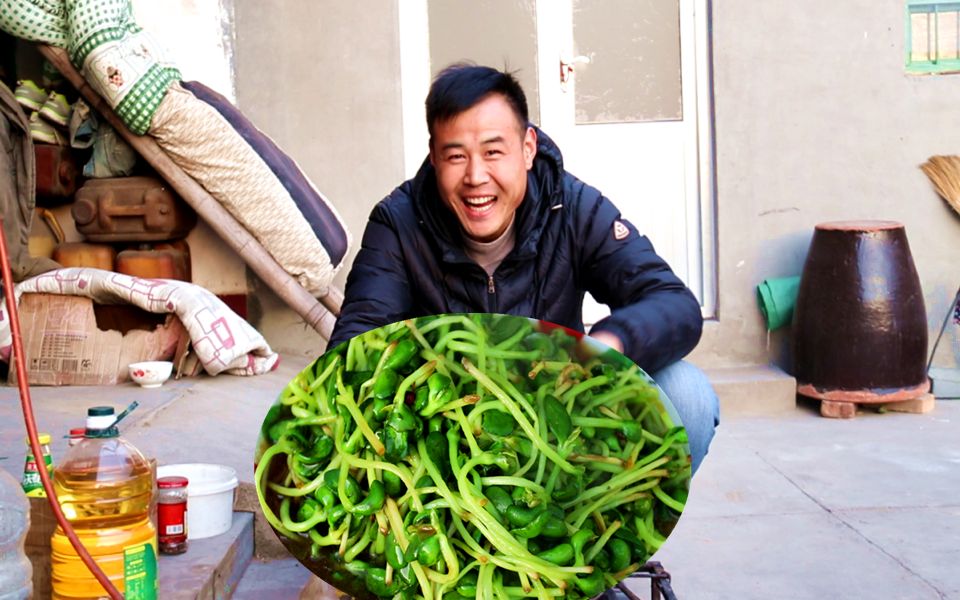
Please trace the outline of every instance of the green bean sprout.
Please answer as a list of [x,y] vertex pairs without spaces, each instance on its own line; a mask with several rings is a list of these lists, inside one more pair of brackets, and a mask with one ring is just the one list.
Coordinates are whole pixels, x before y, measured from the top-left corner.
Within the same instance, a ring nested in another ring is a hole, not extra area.
[[638,569],[661,545],[683,511],[691,474],[685,429],[671,415],[656,386],[636,365],[615,351],[596,353],[569,331],[526,318],[486,314],[453,314],[410,319],[365,333],[325,353],[288,384],[264,420],[254,477],[263,513],[288,548],[318,575],[353,597],[433,600],[443,598],[591,598]]

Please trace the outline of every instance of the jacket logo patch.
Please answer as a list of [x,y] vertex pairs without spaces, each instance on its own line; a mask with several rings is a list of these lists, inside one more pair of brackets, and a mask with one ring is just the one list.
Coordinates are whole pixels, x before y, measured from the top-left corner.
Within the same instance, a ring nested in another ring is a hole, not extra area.
[[614,224],[613,231],[614,239],[618,241],[625,239],[629,234],[629,230],[626,225],[619,221],[615,221]]

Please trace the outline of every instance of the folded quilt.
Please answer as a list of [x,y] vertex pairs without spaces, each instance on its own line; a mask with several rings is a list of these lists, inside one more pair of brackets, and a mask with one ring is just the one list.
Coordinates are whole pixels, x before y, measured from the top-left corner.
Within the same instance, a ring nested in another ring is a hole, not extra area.
[[[103,304],[132,304],[151,313],[175,313],[189,334],[193,349],[205,371],[211,375],[226,373],[237,375],[256,375],[266,373],[277,367],[279,357],[269,346],[259,332],[225,305],[220,299],[204,288],[185,282],[163,279],[144,279],[92,268],[67,268],[51,271],[23,281],[16,286],[17,299],[24,293],[42,293],[84,296]],[[0,310],[0,356],[9,356],[11,340],[6,310],[4,305]]]
[[[272,166],[216,107],[198,98],[179,83],[174,83],[156,112],[149,133],[169,157],[223,206],[248,230],[285,271],[295,278],[301,286],[317,298],[326,295],[333,278],[342,265],[350,240],[349,234],[333,207],[310,184],[292,161],[287,164],[290,168],[278,175],[276,161]],[[305,214],[313,215],[312,223]]]

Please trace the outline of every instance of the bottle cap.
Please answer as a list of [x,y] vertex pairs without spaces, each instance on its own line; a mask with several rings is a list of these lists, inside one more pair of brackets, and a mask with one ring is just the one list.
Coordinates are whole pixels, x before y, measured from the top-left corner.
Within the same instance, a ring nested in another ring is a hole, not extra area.
[[188,478],[181,476],[167,476],[165,477],[158,478],[157,482],[159,489],[178,488],[182,488],[188,486]]
[[86,427],[87,436],[90,436],[90,431],[106,430],[110,428],[114,425],[116,418],[113,407],[100,406],[96,407],[92,407],[87,410]]
[[[51,443],[51,438],[50,434],[46,433],[38,433],[37,435],[39,444],[46,445]],[[25,443],[28,447],[30,444],[30,440],[28,436],[25,440]]]

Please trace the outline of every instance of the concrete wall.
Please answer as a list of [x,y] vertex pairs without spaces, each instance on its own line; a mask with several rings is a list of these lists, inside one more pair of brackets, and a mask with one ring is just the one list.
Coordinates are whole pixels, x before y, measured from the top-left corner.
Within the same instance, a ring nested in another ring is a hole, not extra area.
[[904,2],[810,0],[803,3],[761,3],[745,0],[724,0],[713,5],[713,46],[715,89],[719,280],[719,321],[711,322],[693,360],[706,366],[728,366],[775,361],[786,367],[786,335],[774,332],[769,347],[755,297],[755,286],[766,278],[800,274],[815,224],[823,221],[874,218],[903,221],[924,291],[932,342],[960,281],[955,257],[960,246],[960,219],[936,194],[919,167],[930,155],[960,153],[960,125],[955,100],[960,97],[960,75],[911,77],[904,72]]
[[[332,0],[262,2],[258,0],[235,0],[235,83],[238,107],[297,161],[316,186],[335,204],[354,236],[351,263],[371,208],[403,179],[397,2],[351,3]],[[323,340],[259,282],[254,282],[250,319],[276,350],[316,356],[323,350]],[[342,288],[348,268],[343,270],[334,282]]]
[[[235,102],[233,50],[233,19],[232,0],[205,1],[195,0],[177,0],[160,3],[150,0],[133,0],[134,12],[138,23],[157,38],[166,49],[186,80],[200,81]],[[186,239],[191,251],[192,282],[218,294],[230,295],[247,293],[248,287],[245,262],[201,219]]]
[[166,49],[186,80],[198,80],[231,100],[235,99],[233,57],[233,0],[169,0],[162,2],[147,0],[133,0],[135,18],[142,27],[155,35]]

